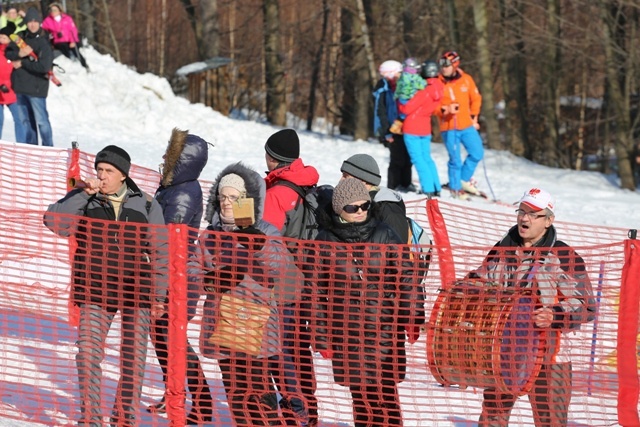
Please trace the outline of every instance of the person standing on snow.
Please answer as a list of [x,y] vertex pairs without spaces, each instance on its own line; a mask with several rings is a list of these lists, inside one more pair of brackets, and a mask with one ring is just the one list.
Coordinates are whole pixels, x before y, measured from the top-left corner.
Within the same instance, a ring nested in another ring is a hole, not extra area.
[[79,50],[79,45],[80,41],[77,28],[72,17],[64,12],[60,3],[54,2],[49,5],[49,15],[42,21],[42,28],[50,34],[54,49],[59,51],[68,58],[72,59],[77,58],[85,69],[90,70],[85,59]]
[[12,62],[14,69],[11,77],[14,91],[17,95],[20,117],[25,133],[25,139],[19,142],[38,145],[38,130],[44,146],[53,146],[53,135],[46,104],[49,88],[49,73],[52,69],[53,63],[53,52],[46,32],[40,27],[41,17],[39,11],[31,6],[27,11],[24,20],[27,26],[27,30],[21,34],[23,41],[28,45],[20,50],[13,42],[6,51],[6,58]]
[[391,133],[391,127],[398,117],[397,103],[394,96],[398,79],[402,72],[402,64],[394,60],[387,60],[380,65],[378,70],[382,78],[377,83],[373,91],[374,105],[374,134],[389,150],[390,155],[387,176],[387,188],[398,191],[417,191],[412,182],[412,167],[411,160],[407,151],[402,133]]
[[105,343],[117,312],[121,313],[120,374],[110,422],[119,426],[136,426],[137,405],[140,400],[145,369],[150,323],[164,314],[167,291],[166,267],[168,260],[166,235],[160,233],[150,234],[148,225],[165,225],[162,209],[157,201],[142,191],[129,176],[131,161],[128,153],[120,147],[110,145],[101,150],[95,157],[96,178],[86,179],[84,188],[74,188],[63,198],[49,206],[44,216],[44,225],[61,237],[75,237],[78,247],[74,256],[72,276],[72,299],[79,308],[79,320],[76,361],[79,380],[81,416],[78,424],[90,426],[104,426],[101,401],[102,363],[105,356]]
[[[440,70],[440,78],[444,85],[444,92],[440,107],[434,112],[440,119],[440,131],[449,156],[448,166],[449,186],[453,197],[461,199],[469,199],[468,193],[479,194],[478,190],[471,183],[471,179],[478,164],[482,159],[484,154],[483,142],[479,133],[478,117],[480,113],[482,98],[472,77],[459,68],[460,57],[456,51],[448,51],[443,54],[439,60]],[[461,157],[461,144],[466,150],[468,154],[463,164]]]
[[[520,199],[517,213],[517,222],[491,250],[479,268],[468,275],[471,279],[505,287],[531,289],[541,305],[533,311],[533,319],[537,328],[545,330],[547,346],[542,365],[533,385],[527,393],[532,407],[535,427],[562,427],[567,425],[572,386],[571,345],[572,332],[578,330],[582,323],[592,321],[595,317],[595,301],[584,261],[571,247],[557,238],[554,222],[555,200],[546,190],[531,187]],[[505,427],[509,425],[510,412],[519,396],[494,389],[486,389],[483,394],[482,413],[479,420],[479,427]]]
[[426,76],[418,76],[418,78],[427,80],[427,86],[423,89],[417,91],[411,99],[404,103],[399,103],[399,112],[405,116],[403,128],[405,143],[413,164],[417,170],[421,186],[420,193],[433,197],[440,197],[441,186],[436,165],[431,156],[431,116],[438,107],[443,93],[443,85],[437,78],[437,68],[430,64],[424,64],[429,66]]
[[[201,186],[198,179],[208,160],[208,143],[198,136],[175,128],[172,133],[163,158],[161,183],[154,196],[161,206],[166,224],[185,224],[189,226],[188,294],[187,307],[189,321],[195,316],[197,304],[202,292],[202,273],[197,260],[195,260],[197,254],[196,243],[203,214],[203,196]],[[188,425],[195,425],[212,421],[213,399],[198,355],[187,341],[187,381],[192,403],[191,409],[186,419]],[[163,372],[163,384],[167,381],[168,343],[168,331],[169,323],[168,312],[156,320],[151,330],[151,337],[157,357]],[[154,413],[166,413],[166,401],[164,396],[161,401],[148,407],[148,411]]]

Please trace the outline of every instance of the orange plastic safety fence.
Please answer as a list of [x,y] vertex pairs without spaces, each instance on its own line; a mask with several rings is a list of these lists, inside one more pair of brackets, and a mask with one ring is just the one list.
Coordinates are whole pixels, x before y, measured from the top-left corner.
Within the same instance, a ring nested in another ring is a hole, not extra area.
[[[0,143],[0,214],[3,226],[0,231],[0,417],[36,425],[74,425],[83,419],[120,424],[135,416],[135,425],[154,426],[181,425],[187,417],[200,419],[206,426],[265,425],[279,421],[322,426],[359,425],[451,426],[476,425],[481,417],[505,426],[508,409],[511,425],[553,425],[566,414],[569,425],[605,426],[618,423],[619,360],[624,357],[624,372],[637,375],[638,345],[628,345],[635,332],[627,320],[621,333],[620,297],[625,257],[626,230],[556,221],[558,237],[571,245],[583,260],[560,252],[523,254],[505,248],[504,271],[518,268],[528,256],[532,263],[509,283],[487,273],[487,253],[515,222],[514,212],[496,213],[440,202],[436,209],[424,200],[408,204],[408,212],[432,235],[435,245],[420,248],[431,257],[427,265],[409,246],[307,242],[290,252],[293,241],[277,237],[200,229],[197,250],[189,250],[188,233],[183,227],[111,222],[60,214],[43,217],[48,206],[66,195],[71,151]],[[153,194],[159,180],[156,172],[133,166],[131,176],[142,189]],[[76,151],[78,177],[92,177],[93,155]],[[538,326],[534,311],[546,306],[555,310],[551,328]],[[164,399],[167,411],[147,412],[147,407]],[[561,284],[562,294],[539,293],[553,283]],[[535,382],[547,377],[551,392],[544,394]],[[69,307],[76,311],[78,327],[69,322]],[[581,293],[588,282],[591,290],[586,299]],[[549,264],[536,265],[538,259],[553,259]],[[629,398],[623,413],[629,416]],[[617,339],[626,333],[624,346]],[[545,398],[552,411],[545,411]]]

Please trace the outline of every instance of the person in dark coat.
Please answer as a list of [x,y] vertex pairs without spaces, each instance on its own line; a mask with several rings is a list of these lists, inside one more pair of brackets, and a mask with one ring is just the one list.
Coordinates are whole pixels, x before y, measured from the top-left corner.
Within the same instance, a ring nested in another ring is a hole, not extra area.
[[356,154],[343,161],[341,168],[342,175],[342,179],[353,177],[362,181],[369,192],[370,196],[377,206],[377,211],[378,219],[390,226],[396,232],[403,242],[408,242],[408,226],[406,214],[406,208],[401,195],[394,191],[388,188],[380,186],[381,180],[380,170],[378,165],[374,158],[367,154]]
[[24,21],[28,29],[19,35],[28,46],[22,49],[18,48],[15,43],[11,43],[5,52],[6,56],[12,63],[14,70],[11,76],[12,85],[17,97],[21,121],[25,137],[22,142],[38,145],[38,130],[41,137],[43,146],[53,146],[52,130],[46,104],[49,87],[49,74],[52,70],[53,62],[53,51],[46,31],[40,28],[41,18],[39,11],[31,6],[27,11]]
[[316,280],[317,303],[314,322],[314,347],[324,357],[332,360],[334,378],[337,383],[350,389],[353,399],[353,414],[355,427],[403,426],[397,384],[404,380],[406,368],[405,341],[405,326],[425,323],[424,295],[419,285],[412,280],[411,262],[403,257],[399,246],[404,243],[389,226],[377,220],[373,211],[375,207],[364,184],[355,178],[348,178],[337,183],[332,198],[332,211],[327,210],[320,218],[324,225],[317,238],[319,246],[310,257],[317,267]]
[[120,310],[122,326],[120,349],[120,375],[111,420],[112,426],[136,426],[136,406],[140,399],[145,368],[147,344],[151,320],[162,316],[166,309],[164,304],[167,293],[166,266],[168,262],[166,234],[157,231],[151,236],[148,225],[164,225],[162,210],[158,202],[142,191],[128,175],[131,163],[128,153],[120,147],[109,145],[96,155],[95,166],[98,177],[85,180],[85,187],[71,190],[65,197],[49,206],[44,216],[44,224],[55,233],[64,237],[75,236],[78,247],[74,257],[72,276],[72,299],[80,310],[76,361],[79,379],[81,410],[81,425],[104,426],[101,405],[102,361],[104,357],[106,339],[115,316]]
[[379,68],[380,78],[373,90],[374,106],[374,132],[379,141],[389,148],[390,155],[387,179],[387,186],[391,189],[401,191],[417,191],[412,182],[412,166],[411,159],[407,150],[402,133],[393,133],[391,129],[398,116],[397,104],[394,98],[397,82],[402,72],[402,64],[394,60],[389,60],[382,63]]
[[[189,226],[189,251],[190,255],[188,285],[188,320],[194,318],[202,287],[201,274],[196,257],[196,243],[203,214],[203,196],[201,186],[198,179],[208,160],[208,143],[198,136],[175,128],[172,132],[166,151],[163,156],[162,177],[160,185],[156,192],[155,197],[162,207],[166,223],[185,224]],[[210,390],[197,354],[187,342],[187,381],[192,400],[192,406],[187,418],[187,425],[193,425],[211,421],[213,402]],[[151,336],[159,363],[163,372],[163,381],[166,385],[168,354],[168,312],[160,318],[156,319],[151,331]],[[166,404],[164,396],[162,401],[149,407],[148,412],[166,413]]]
[[[303,276],[283,242],[277,238],[281,234],[273,225],[263,219],[266,186],[259,174],[241,163],[228,165],[217,177],[211,190],[206,212],[206,219],[210,224],[200,236],[203,264],[207,276],[206,283],[207,296],[204,309],[200,348],[204,355],[218,360],[221,371],[229,408],[236,426],[282,425],[278,415],[277,402],[272,402],[273,388],[271,363],[282,353],[281,319],[278,302],[300,300],[303,284]],[[225,296],[248,301],[269,310],[269,314],[262,328],[260,345],[252,350],[239,348],[252,340],[239,335],[240,346],[225,345],[219,328],[225,324],[222,318],[221,305]],[[253,199],[253,218],[245,217],[252,225],[241,221],[233,207],[241,208],[249,199]],[[290,389],[284,387],[280,392],[291,401]],[[298,419],[300,426],[306,425],[306,419]]]

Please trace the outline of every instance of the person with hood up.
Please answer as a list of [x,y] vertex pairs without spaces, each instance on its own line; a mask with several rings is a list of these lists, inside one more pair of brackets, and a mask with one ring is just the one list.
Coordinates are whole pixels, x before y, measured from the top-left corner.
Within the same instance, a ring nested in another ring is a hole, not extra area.
[[388,225],[377,220],[375,213],[376,206],[363,183],[356,178],[345,178],[334,189],[331,206],[320,217],[322,228],[316,239],[317,249],[309,254],[309,262],[315,266],[316,302],[313,333],[314,347],[323,357],[331,360],[335,382],[350,389],[353,399],[353,418],[355,427],[403,426],[397,385],[404,380],[406,370],[405,327],[422,325],[425,321],[424,294],[413,279],[412,265],[399,246],[405,244]]
[[[196,243],[203,214],[203,193],[198,179],[208,160],[208,143],[198,136],[175,128],[172,132],[166,151],[163,158],[161,183],[154,196],[161,206],[166,223],[185,224],[189,226],[189,254],[188,299],[187,304],[189,321],[194,317],[202,288],[201,271],[198,265]],[[191,394],[192,406],[187,418],[187,426],[211,421],[213,404],[211,393],[198,356],[191,346],[187,342],[187,384]],[[167,382],[168,330],[169,323],[168,312],[160,318],[156,319],[150,333],[157,357],[163,372],[163,383]],[[148,407],[148,412],[166,413],[166,401],[164,396],[161,401]]]
[[[218,176],[211,189],[206,211],[206,219],[210,224],[200,236],[201,256],[206,275],[205,286],[207,293],[204,309],[200,348],[204,355],[218,360],[221,371],[229,408],[236,426],[264,426],[278,421],[278,409],[272,400],[273,384],[271,377],[272,363],[282,351],[281,329],[278,302],[300,299],[304,279],[286,246],[277,237],[281,235],[274,226],[263,219],[266,184],[258,173],[241,163],[228,165]],[[231,313],[240,306],[244,313],[243,318],[254,323],[227,329],[238,320]],[[301,427],[306,425],[305,412],[301,412],[297,421]],[[253,206],[253,212],[242,212],[242,206]],[[290,397],[291,389],[280,390],[285,397]]]
[[[527,393],[532,407],[535,427],[562,427],[567,425],[572,386],[571,337],[581,324],[595,319],[596,304],[584,261],[576,251],[558,238],[553,224],[555,217],[555,201],[551,194],[541,188],[531,188],[523,194],[516,211],[517,222],[487,255],[480,268],[470,273],[468,277],[493,286],[497,284],[506,288],[532,289],[539,302],[539,307],[532,312],[536,327],[546,331],[546,352],[540,369],[531,388]],[[494,389],[485,389],[483,395],[482,411],[479,421],[479,427],[505,427],[509,425],[510,412],[519,396]]]
[[121,314],[120,374],[110,422],[112,426],[131,427],[138,425],[136,421],[137,405],[140,399],[144,377],[150,322],[164,315],[167,290],[167,237],[162,228],[149,225],[164,226],[164,217],[159,203],[141,190],[129,176],[131,161],[128,152],[117,146],[109,145],[97,153],[95,160],[96,178],[85,179],[83,188],[74,188],[63,198],[49,206],[44,216],[45,226],[62,237],[75,237],[78,246],[74,258],[72,274],[72,300],[79,308],[79,320],[76,361],[79,379],[81,414],[79,424],[95,427],[104,425],[101,404],[102,362],[105,356],[105,344],[116,313]]

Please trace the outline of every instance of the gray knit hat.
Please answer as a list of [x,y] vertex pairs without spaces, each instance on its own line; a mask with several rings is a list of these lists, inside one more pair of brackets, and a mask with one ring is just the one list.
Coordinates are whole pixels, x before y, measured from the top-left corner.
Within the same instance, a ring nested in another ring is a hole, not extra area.
[[234,173],[231,173],[226,175],[221,178],[218,187],[218,192],[225,187],[230,187],[235,189],[242,194],[246,194],[247,192],[244,179],[240,176]]
[[371,201],[369,193],[364,185],[360,180],[353,178],[347,178],[341,180],[335,188],[333,192],[332,201],[332,206],[335,213],[339,215],[345,206],[355,202],[363,200],[367,201]]
[[97,170],[98,163],[108,163],[112,165],[122,172],[125,176],[129,176],[129,174],[131,163],[131,159],[128,153],[123,149],[114,145],[109,145],[101,150],[96,156],[94,165]]
[[381,183],[381,176],[379,166],[373,157],[367,154],[356,154],[344,161],[341,167],[341,171],[368,183],[377,186]]
[[28,23],[32,21],[36,21],[40,23],[42,22],[42,19],[39,10],[34,7],[29,7],[25,15],[24,22]]

